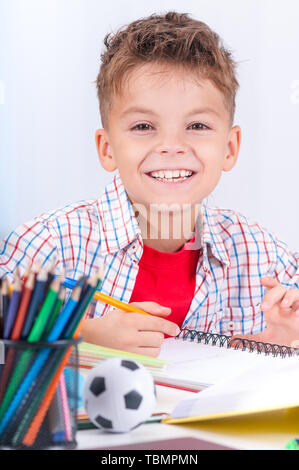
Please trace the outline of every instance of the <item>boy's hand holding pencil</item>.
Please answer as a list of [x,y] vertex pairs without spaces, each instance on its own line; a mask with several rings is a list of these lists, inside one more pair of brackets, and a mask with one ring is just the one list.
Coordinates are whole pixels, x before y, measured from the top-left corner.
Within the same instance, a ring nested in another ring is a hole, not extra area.
[[164,318],[171,313],[171,308],[164,307],[155,302],[147,301],[149,302],[133,302],[129,304],[150,314],[151,315],[143,315],[139,313],[127,312],[115,308],[101,318],[86,320],[83,327],[82,334],[84,341],[91,343],[144,355],[156,357],[159,355],[161,345],[164,339],[164,334],[171,336],[177,336],[180,331],[179,327],[174,323]]

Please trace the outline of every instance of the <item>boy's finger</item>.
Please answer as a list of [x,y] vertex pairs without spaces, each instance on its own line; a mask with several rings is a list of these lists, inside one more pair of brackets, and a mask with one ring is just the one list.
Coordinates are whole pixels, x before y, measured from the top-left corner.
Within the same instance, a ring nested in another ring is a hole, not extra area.
[[146,301],[142,302],[131,302],[130,305],[131,305],[145,311],[146,312],[152,314],[152,315],[163,316],[169,315],[171,312],[171,308],[164,306],[152,301]]
[[299,303],[299,289],[291,289],[287,291],[281,301],[281,307],[285,309],[287,309],[293,307],[293,304],[298,301]]
[[163,342],[164,338],[164,334],[159,332],[141,331],[138,335],[138,343],[139,347],[149,347],[160,348]]
[[180,332],[180,328],[174,323],[163,318],[159,318],[158,316],[151,315],[145,316],[147,315],[136,314],[135,321],[136,326],[139,331],[149,331],[158,332],[166,334],[170,336],[177,336]]
[[262,310],[267,310],[271,308],[278,302],[282,299],[286,292],[286,288],[280,284],[266,292],[265,296],[263,298],[261,305]]
[[261,280],[262,284],[268,287],[272,287],[276,286],[280,284],[275,278],[271,277],[268,277],[264,276],[266,277],[261,277]]

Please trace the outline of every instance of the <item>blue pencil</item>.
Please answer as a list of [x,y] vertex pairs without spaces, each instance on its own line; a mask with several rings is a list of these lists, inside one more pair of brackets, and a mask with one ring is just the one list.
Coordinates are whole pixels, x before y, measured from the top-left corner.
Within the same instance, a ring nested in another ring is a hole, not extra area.
[[42,268],[38,274],[37,273],[36,281],[34,289],[29,307],[27,312],[25,321],[21,337],[23,339],[27,339],[30,332],[37,313],[41,304],[42,300],[44,296],[45,288],[48,277],[47,272]]

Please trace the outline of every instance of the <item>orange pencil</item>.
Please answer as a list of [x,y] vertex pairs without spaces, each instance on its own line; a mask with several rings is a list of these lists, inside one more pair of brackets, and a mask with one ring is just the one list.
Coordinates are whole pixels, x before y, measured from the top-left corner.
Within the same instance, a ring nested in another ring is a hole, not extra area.
[[143,314],[150,315],[149,313],[145,311],[126,303],[109,296],[105,294],[100,292],[96,292],[94,296],[94,298],[110,305],[126,312],[134,312]]

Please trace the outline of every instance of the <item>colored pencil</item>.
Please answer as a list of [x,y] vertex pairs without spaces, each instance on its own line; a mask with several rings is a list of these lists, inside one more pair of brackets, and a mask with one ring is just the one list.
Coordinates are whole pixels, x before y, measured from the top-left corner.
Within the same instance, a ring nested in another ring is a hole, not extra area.
[[43,268],[36,274],[36,280],[29,308],[26,317],[21,337],[23,339],[27,339],[40,306],[43,298],[45,290],[46,282],[48,278],[47,272]]
[[46,338],[51,330],[61,310],[61,308],[65,299],[65,288],[61,287],[58,297],[52,311],[48,322],[45,329],[44,337]]
[[18,340],[20,339],[26,315],[27,310],[30,302],[34,286],[35,276],[33,272],[30,272],[27,278],[22,294],[20,304],[16,317],[12,331],[10,339],[13,340]]
[[[50,403],[50,398],[55,391],[54,386],[59,380],[59,376],[71,353],[72,347],[68,347],[67,351],[63,350],[52,350],[46,347],[40,350],[37,354],[30,350],[22,351],[20,359],[14,370],[0,407],[0,437],[4,433],[4,441],[8,435],[13,437],[13,444],[18,445],[21,439],[34,442]],[[86,284],[81,287],[86,277],[82,278],[80,287],[74,289],[70,299],[61,310],[64,296],[60,290],[62,276],[54,278],[54,273],[48,273],[44,288],[49,278],[51,282],[41,307],[35,302],[35,313],[30,327],[24,338],[33,343],[46,337],[49,342],[62,338],[69,339],[78,337],[83,325],[83,320],[86,315],[87,309],[103,277],[103,269],[94,276],[88,278]],[[39,279],[34,282],[35,275],[28,271],[24,277],[23,290],[21,281],[20,290],[17,281],[21,279],[16,274],[16,279],[7,310],[7,316],[11,319],[14,313],[14,321],[9,320],[12,325],[11,334],[11,339],[18,340],[23,336],[29,311],[33,301],[37,298],[36,285]],[[73,438],[69,407],[67,397],[65,382],[61,381],[59,385],[63,400],[63,414],[66,439],[71,442]],[[14,312],[12,300],[19,289],[19,296],[18,309]],[[4,304],[3,299],[4,288],[2,282],[2,313]],[[15,432],[15,426],[20,421],[20,417],[22,421]],[[48,358],[50,351],[54,351],[52,356]],[[34,363],[30,364],[35,355]]]
[[[43,333],[43,328],[47,320],[49,314],[56,300],[63,275],[58,276],[60,277],[55,278],[52,282],[42,306],[38,314],[27,339],[28,342],[32,342],[39,341]],[[0,421],[2,419],[12,399],[18,388],[21,381],[25,375],[32,358],[34,354],[33,350],[28,349],[23,351],[18,363],[11,378],[0,407]],[[2,420],[0,422],[0,431],[2,424]]]
[[56,301],[60,287],[63,278],[63,274],[53,280],[52,281],[46,295],[45,300],[39,312],[30,332],[27,339],[30,342],[39,341],[43,333],[47,320]]
[[31,267],[30,266],[26,266],[28,267],[26,268],[24,273],[22,277],[21,275],[20,278],[22,282],[22,283],[24,287],[26,283],[29,275],[31,271]]
[[[30,424],[22,443],[27,446],[33,445],[46,413],[56,388],[61,372],[67,363],[67,362],[72,351],[70,347],[67,353],[63,352],[58,359],[57,363],[59,364],[58,369],[53,377],[49,373],[50,381],[50,385],[47,389],[45,396],[42,399],[41,404],[33,420],[29,420]],[[82,329],[86,314],[86,310],[88,305],[87,299],[85,299],[85,306],[77,310],[77,315],[78,317],[67,330],[64,331],[65,336],[77,338],[79,335]],[[94,278],[89,283],[92,288],[89,293],[89,303],[91,300],[96,290],[100,285],[104,270],[100,269],[96,277],[95,287],[93,287],[94,283]]]
[[[50,429],[53,443],[60,443],[66,441],[65,425],[64,421],[62,405],[62,399],[60,390],[59,385],[54,394],[53,398],[49,407],[48,414]],[[59,383],[60,385],[60,380]]]
[[95,299],[110,305],[126,312],[140,313],[143,314],[150,315],[150,313],[146,312],[143,310],[138,308],[119,300],[107,295],[100,292],[96,292],[94,296]]
[[15,280],[11,297],[9,304],[4,326],[4,337],[5,339],[9,339],[16,316],[20,301],[22,286],[21,279],[20,279],[18,271],[16,271],[15,274]]
[[[34,279],[34,273],[30,273],[21,297],[20,305],[17,313],[15,322],[12,331],[10,339],[15,341],[20,340],[22,328],[24,321],[26,313],[31,296],[33,287]],[[20,354],[20,352],[13,348],[8,348],[8,351],[6,355],[5,364],[1,374],[0,393],[0,399],[2,399],[10,374],[13,364]]]
[[3,337],[4,333],[4,327],[6,320],[8,310],[9,302],[9,286],[7,278],[3,278],[5,279],[2,279],[1,293],[2,293],[2,303],[1,301],[2,307],[3,327],[3,331],[1,337]]
[[66,384],[64,371],[63,371],[60,377],[59,382],[59,388],[61,399],[63,418],[64,423],[65,437],[67,441],[72,441],[73,437],[71,422],[71,415],[68,401]]
[[[10,338],[11,331],[13,327],[15,319],[17,315],[20,302],[21,298],[22,288],[22,283],[20,278],[18,268],[15,273],[15,281],[12,290],[11,298],[9,300],[9,295],[6,296],[6,304],[7,314],[5,314],[5,319],[3,337],[6,339]],[[5,388],[9,378],[11,369],[15,356],[15,352],[13,349],[9,349],[7,354],[4,366],[1,367],[0,395],[0,403],[5,392]],[[4,278],[4,287],[8,295],[9,287],[7,281]]]
[[98,273],[90,277],[87,281],[87,287],[80,299],[80,302],[75,310],[71,320],[67,325],[63,333],[63,338],[71,338],[76,328],[87,308],[92,299],[97,288],[101,281],[101,276],[103,275],[103,271],[101,269]]
[[0,338],[4,337],[3,336],[3,329],[4,325],[3,314],[3,310],[2,293],[2,279],[0,279]]
[[[35,360],[22,382],[19,386],[10,402],[0,423],[0,438],[6,427],[16,413],[24,398],[29,391],[36,378],[44,365],[48,357],[51,352],[51,348],[44,348],[39,351]],[[72,296],[59,316],[50,333],[47,339],[47,342],[56,341],[59,337],[64,327],[71,315],[79,299],[81,288],[78,287],[73,290]],[[57,279],[53,281],[53,283],[57,281]],[[11,382],[12,384],[13,378]]]
[[[142,314],[151,315],[143,310],[121,301],[101,292],[96,292],[94,296],[95,299],[110,305],[126,312],[140,313]],[[74,287],[75,283],[74,279],[66,278],[63,283],[64,286],[71,289]]]
[[[12,427],[13,429],[17,423],[20,423],[16,432],[15,440],[17,441],[19,436],[22,431],[22,423],[27,415],[30,415],[31,409],[34,408],[35,401],[40,391],[40,383],[46,383],[49,368],[55,365],[56,358],[55,354],[61,351],[52,351],[51,348],[43,348],[38,354],[35,360],[13,398],[0,425],[0,429],[2,433],[2,426],[5,426],[6,435]],[[63,308],[51,330],[47,338],[47,342],[56,341],[60,336],[66,323],[72,314],[80,297],[81,287],[77,286],[73,291],[71,296]],[[21,418],[25,411],[25,417]],[[49,358],[50,352],[52,354]],[[42,368],[45,364],[44,370]],[[27,406],[29,402],[29,409]],[[48,358],[47,364],[45,363]]]
[[[23,440],[23,444],[26,446],[32,446],[34,443],[39,430],[42,424],[45,415],[51,402],[52,397],[55,392],[59,378],[64,368],[67,364],[72,351],[70,347],[63,357],[63,353],[59,365],[59,366],[54,376],[51,376],[50,384],[47,389],[46,393],[42,400],[41,404],[36,415],[34,417],[27,431]],[[79,336],[84,324],[85,317],[83,316],[77,327],[77,329],[74,334],[74,338],[77,339]]]

